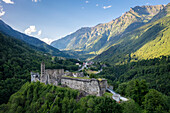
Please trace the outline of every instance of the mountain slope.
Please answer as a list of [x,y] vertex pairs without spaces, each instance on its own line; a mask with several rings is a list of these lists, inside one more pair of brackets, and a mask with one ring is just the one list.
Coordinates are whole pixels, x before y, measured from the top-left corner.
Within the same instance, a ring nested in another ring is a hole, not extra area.
[[108,67],[104,68],[102,72],[97,75],[98,76],[102,78],[103,77],[110,80],[108,82],[114,86],[114,90],[116,90],[119,84],[122,83],[134,80],[142,80],[142,79],[146,81],[149,87],[149,88],[153,89],[152,88],[157,90],[165,94],[170,96],[170,60],[170,56],[161,56],[161,58],[156,58],[147,60],[143,60],[135,62],[131,62],[126,64],[120,65],[115,65]]
[[166,16],[170,16],[170,10],[169,6],[170,8],[170,3],[165,6],[167,7],[165,7],[156,15],[149,21],[152,22],[153,22],[157,20]]
[[[113,46],[106,51],[96,57],[95,60],[101,60],[119,64],[131,61],[145,59],[158,57],[162,55],[170,55],[170,44],[169,46],[170,40],[170,19],[168,11],[169,11],[170,7],[169,3],[162,11],[164,12],[161,12],[167,15],[162,16],[162,18],[156,21],[154,18],[154,21],[147,24],[131,32],[127,33],[120,37],[116,44],[112,45]],[[154,17],[156,17],[160,16],[159,14]]]
[[59,87],[50,85],[46,85],[42,83],[37,82],[35,83],[28,83],[24,84],[20,90],[11,96],[9,101],[8,104],[6,104],[0,105],[0,112],[3,113],[48,113],[84,113],[91,112],[93,113],[95,110],[95,113],[101,112],[102,113],[106,112],[107,113],[111,112],[122,113],[121,106],[110,98],[106,97],[102,97],[90,96],[83,97],[83,94],[76,90],[68,88]]
[[78,43],[80,40],[80,44],[82,42],[81,35],[86,34],[84,33],[90,32],[91,28],[85,27],[83,28],[82,28],[76,31],[76,32],[69,35],[63,38],[58,40],[51,43],[51,46],[55,47],[59,49],[73,48],[70,46],[73,46],[72,43],[74,44],[75,43],[75,39],[72,38],[74,37],[78,38],[76,40]]
[[55,48],[36,38],[29,36],[14,30],[15,29],[13,29],[8,25],[1,20],[0,21],[0,32],[1,32],[7,35],[23,41],[29,44],[32,48],[37,50],[40,51],[51,54],[57,56],[67,56],[67,55]]
[[40,65],[43,60],[47,68],[60,69],[62,68],[63,69],[71,71],[77,71],[79,67],[75,65],[78,63],[82,63],[74,59],[67,59],[61,60],[56,57],[55,58],[50,55],[46,54],[45,54],[42,52],[37,51],[33,49],[26,43],[18,39],[7,36],[0,32],[0,104],[5,103],[6,103],[11,95],[20,89],[20,88],[25,82],[30,81],[31,77],[30,76],[30,72],[32,71],[36,72],[40,72]]
[[0,33],[0,75],[0,104],[7,102],[10,96],[20,88],[26,81],[30,81],[30,71],[35,70],[39,70],[40,64],[45,58],[47,60],[45,61],[50,61],[52,59],[50,57],[42,54],[32,49],[25,43],[24,42],[14,38],[10,38],[10,37]]
[[66,39],[70,40],[68,44],[68,42],[66,43],[67,45],[61,48],[67,50],[84,51],[87,53],[99,54],[106,50],[108,48],[113,44],[117,43],[117,40],[119,40],[119,37],[124,34],[133,30],[143,25],[152,19],[152,17],[156,15],[160,10],[164,8],[164,5],[158,5],[156,6],[137,6],[131,9],[120,17],[115,19],[108,23],[102,24],[100,24],[87,30],[82,35],[82,31],[78,36],[77,34],[78,32],[75,33],[65,37],[62,39],[55,41],[51,44],[54,47],[60,47],[59,43],[64,43],[64,38],[66,41]]
[[[150,92],[154,89],[148,90],[148,86],[145,81],[137,79],[136,78],[142,79],[141,76],[146,75],[147,81],[152,81],[149,85],[153,88],[158,89],[165,93],[169,92],[169,82],[168,78],[169,72],[169,65],[170,57],[162,57],[162,59],[145,60],[135,63],[131,63],[127,65],[123,65],[111,67],[106,67],[98,77],[104,77],[108,78],[108,82],[111,81],[116,84],[121,83],[117,90],[121,95],[125,95],[130,98],[127,102],[117,103],[110,98],[112,95],[107,92],[105,94],[103,97],[89,96],[83,97],[83,93],[76,90],[64,87],[50,85],[46,85],[40,82],[32,83],[27,82],[22,86],[17,87],[18,84],[21,84],[20,79],[25,79],[26,75],[24,76],[16,76],[17,74],[12,78],[5,81],[6,84],[2,84],[5,82],[2,79],[0,82],[0,102],[4,101],[9,94],[9,90],[15,90],[20,87],[22,88],[12,95],[9,100],[8,103],[0,105],[0,112],[3,113],[26,113],[24,112],[31,113],[43,112],[58,113],[69,113],[75,112],[82,113],[93,112],[97,113],[100,112],[105,113],[105,112],[128,113],[134,112],[136,113],[145,111],[148,112],[160,112],[160,110],[163,112],[169,112],[169,97],[166,96],[155,90],[151,96]],[[5,36],[0,33],[0,49],[5,54],[0,54],[5,56],[0,58],[7,58],[5,64],[5,65],[10,63],[14,61],[21,61],[19,62],[14,62],[13,65],[22,65],[28,69],[38,69],[36,62],[38,57],[33,57],[33,61],[30,61],[27,59],[32,58],[30,54],[36,55],[34,50],[28,49],[24,43],[15,39]],[[155,109],[151,111],[149,110],[143,109],[148,106]],[[9,65],[13,68],[18,68],[17,66],[13,66]],[[10,57],[14,58],[12,61],[8,58]],[[11,69],[5,69],[8,73]],[[135,80],[130,81],[132,76]],[[45,59],[49,56],[44,55]],[[161,77],[163,74],[167,76]],[[147,100],[149,104],[145,104]],[[160,95],[154,95],[158,93]],[[141,103],[139,107],[138,103]],[[48,63],[49,61],[44,60]],[[68,65],[69,63],[64,62]],[[21,44],[23,46],[20,48]],[[5,60],[0,60],[1,62]],[[158,104],[153,104],[156,102]],[[31,68],[26,67],[30,66]],[[154,80],[151,78],[154,77]],[[25,72],[28,70],[24,70]],[[114,84],[114,88],[116,87]],[[31,52],[29,55],[30,50]],[[4,67],[8,68],[7,66]],[[148,96],[148,98],[145,97]]]

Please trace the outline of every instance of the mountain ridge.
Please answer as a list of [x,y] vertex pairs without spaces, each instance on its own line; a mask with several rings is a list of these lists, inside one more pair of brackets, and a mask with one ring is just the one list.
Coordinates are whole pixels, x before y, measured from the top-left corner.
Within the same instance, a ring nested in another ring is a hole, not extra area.
[[30,36],[27,35],[15,30],[4,22],[3,20],[0,20],[0,32],[1,32],[9,36],[20,40],[25,42],[30,45],[33,49],[46,53],[56,56],[69,56],[59,50],[49,45],[42,41],[37,38]]
[[[73,35],[76,35],[77,37],[85,33],[90,31],[92,29],[89,27],[83,27],[79,29],[75,32],[71,34],[66,36],[67,37],[64,37],[61,39],[56,40],[60,42],[59,43],[55,42],[58,44],[57,47],[57,48],[62,49],[67,48],[68,45],[67,45],[72,38]],[[55,46],[54,42],[53,42],[49,45],[54,46]],[[64,42],[59,41],[61,40],[64,40]]]
[[[119,35],[121,35],[125,33],[133,30],[143,25],[149,21],[152,17],[158,13],[160,13],[158,12],[166,6],[163,5],[158,5],[154,6],[138,6],[129,9],[131,10],[125,13],[121,16],[107,23],[101,24],[99,24],[93,27],[91,27],[91,31],[89,32],[85,32],[85,33],[80,35],[79,37],[73,36],[69,43],[70,44],[67,44],[66,48],[61,48],[67,50],[84,51],[89,54],[99,54],[106,50],[107,49],[119,39]],[[51,46],[52,45],[54,47],[58,47],[57,43],[62,43],[63,39],[67,38],[67,36],[57,41],[52,42]],[[139,10],[143,9],[142,10],[142,11]]]
[[[135,61],[145,59],[155,58],[159,57],[163,55],[170,55],[170,49],[169,51],[170,45],[167,43],[170,43],[170,27],[169,29],[170,23],[169,13],[170,11],[170,4],[168,4],[162,11],[164,12],[160,12],[166,14],[166,15],[163,15],[159,20],[159,17],[157,21],[155,18],[149,23],[135,30],[125,34],[125,35],[120,37],[117,44],[112,45],[110,48],[94,58],[94,60],[97,60],[111,62],[114,64],[119,64],[126,63],[131,61]],[[154,16],[160,16],[158,12],[158,14]]]

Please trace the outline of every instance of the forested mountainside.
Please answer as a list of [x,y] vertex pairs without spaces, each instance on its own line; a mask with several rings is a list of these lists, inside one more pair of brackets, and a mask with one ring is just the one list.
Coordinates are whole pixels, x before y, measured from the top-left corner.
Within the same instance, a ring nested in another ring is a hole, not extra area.
[[14,112],[19,113],[43,113],[47,112],[52,113],[84,113],[88,112],[103,113],[107,112],[108,113],[114,112],[117,113],[121,113],[122,110],[120,105],[109,98],[105,97],[100,97],[92,96],[82,97],[79,91],[68,88],[64,88],[50,85],[46,85],[42,83],[36,82],[38,83],[27,83],[24,85],[22,87],[19,91],[12,95],[8,103],[9,104],[2,104],[0,107],[0,112],[3,113],[10,113]]
[[[125,113],[135,112],[143,113],[141,112],[151,113],[156,112],[160,113],[161,112],[165,113],[169,112],[170,99],[168,95],[169,95],[169,77],[170,67],[169,65],[170,61],[170,57],[166,56],[162,56],[161,58],[158,58],[129,63],[124,65],[120,65],[108,67],[105,67],[101,73],[95,76],[100,78],[101,77],[108,79],[109,85],[113,85],[115,90],[122,95],[129,99],[127,102],[117,103],[113,100],[107,94],[102,97],[90,96],[83,97],[79,91],[67,88],[58,87],[37,82],[37,83],[25,83],[29,78],[30,76],[28,70],[30,68],[30,70],[35,70],[39,71],[40,65],[37,61],[44,57],[50,60],[44,60],[47,64],[48,68],[60,68],[71,69],[76,70],[75,68],[65,67],[64,68],[64,64],[75,64],[76,60],[70,60],[62,61],[57,59],[57,58],[52,61],[50,56],[43,55],[40,53],[34,54],[37,52],[30,48],[24,43],[15,39],[5,36],[1,33],[2,50],[4,50],[1,58],[7,58],[4,65],[0,67],[1,70],[3,70],[1,74],[4,80],[1,80],[0,85],[1,86],[0,95],[3,103],[5,98],[6,100],[5,104],[0,104],[0,112],[5,113],[9,113],[18,112],[22,113],[26,112],[30,113],[35,112],[48,112],[52,113],[59,112],[57,113],[66,112],[79,112],[83,113],[90,112],[95,113],[102,112]],[[9,92],[14,89],[13,94],[8,101],[7,97]],[[23,70],[19,67],[24,67],[26,63],[30,67],[25,68],[27,70]],[[31,54],[32,52],[35,56],[34,58],[29,60]],[[22,87],[19,91],[16,89],[21,87],[22,83],[24,83]],[[15,59],[11,60],[10,59],[11,54]],[[9,71],[9,74],[7,70],[14,70],[14,73]],[[23,62],[26,58],[28,62]],[[13,50],[13,54],[9,53]],[[27,52],[24,52],[26,48]],[[9,51],[6,54],[5,51]],[[10,78],[4,78],[8,76]],[[5,60],[0,60],[1,62]],[[14,75],[12,77],[9,75]],[[22,56],[21,54],[25,54]],[[37,57],[38,54],[39,59]],[[31,53],[28,52],[31,51]]]
[[160,113],[160,112],[164,113],[168,113],[169,109],[170,99],[169,97],[153,89],[148,90],[146,82],[145,81],[141,81],[135,80],[137,81],[133,81],[129,82],[125,88],[128,90],[127,97],[130,97],[128,101],[126,102],[121,103],[117,103],[108,96],[106,95],[102,97],[93,96],[89,96],[83,97],[79,91],[68,88],[59,87],[59,86],[46,85],[42,83],[38,82],[34,83],[25,83],[20,90],[11,96],[7,104],[4,104],[0,105],[0,112],[3,113],[37,113],[47,112],[50,113],[105,113],[143,113],[141,112],[150,113],[154,113],[152,112]]
[[[131,9],[120,17],[106,24],[100,24],[91,28],[88,27],[82,28],[76,32],[54,42],[51,45],[60,49],[68,50],[73,56],[78,57],[81,55],[86,54],[83,58],[95,55],[99,55],[94,58],[94,62],[86,63],[73,59],[68,59],[61,57],[55,57],[51,55],[65,56],[65,54],[54,48],[42,42],[35,38],[25,35],[14,30],[2,21],[0,21],[0,100],[0,113],[44,113],[124,113],[170,113],[170,32],[170,2],[168,5],[146,6],[137,6]],[[76,71],[80,68],[75,63],[86,64],[82,67],[87,67],[80,71],[89,76],[89,78],[101,80],[101,78],[105,78],[107,80],[109,88],[113,88],[115,92],[128,99],[128,101],[121,101],[118,103],[113,99],[112,94],[106,91],[104,95],[100,97],[89,95],[85,95],[83,91],[79,91],[61,85],[57,86],[35,82],[30,83],[30,72],[40,72],[40,65],[43,60],[47,69],[63,69],[72,72]],[[96,70],[96,74],[89,73],[87,72],[92,70]]]
[[165,94],[170,96],[170,56],[161,56],[161,58],[156,58],[148,60],[142,60],[137,62],[133,62],[122,65],[111,66],[109,67],[104,68],[102,72],[99,74],[95,76],[98,77],[103,77],[108,79],[110,85],[111,84],[114,86],[115,90],[119,90],[120,88],[124,88],[124,89],[121,89],[122,92],[120,93],[124,95],[123,91],[125,92],[125,87],[126,83],[133,80],[145,80],[148,85],[149,88],[151,89],[155,89]]
[[[157,16],[156,14],[155,16],[151,22],[131,32],[129,32],[119,37],[119,39],[116,44],[114,44],[107,50],[101,54],[97,56],[94,60],[97,61],[105,61],[114,64],[119,64],[126,63],[131,61],[135,61],[143,59],[147,59],[154,58],[164,55],[170,55],[170,15],[169,17],[170,11],[170,4],[168,4],[161,12],[161,13],[163,16],[159,15],[160,14],[159,12]],[[162,18],[159,19],[159,17],[162,17]],[[158,20],[155,19],[158,18]]]
[[[86,53],[95,54],[99,54],[106,50],[107,49],[113,44],[116,44],[120,38],[120,36],[124,35],[124,34],[133,30],[143,25],[151,20],[155,15],[159,13],[159,11],[163,9],[166,6],[162,5],[159,5],[155,6],[137,6],[133,8],[129,9],[131,10],[125,13],[121,16],[115,19],[108,23],[102,24],[100,24],[94,27],[90,28],[83,28],[74,33],[63,38],[55,41],[50,44],[54,47],[56,47],[62,49],[68,50],[81,51],[85,51]],[[64,43],[65,43],[64,46],[62,46],[60,45]]]
[[53,47],[38,39],[24,34],[19,32],[15,30],[5,23],[0,19],[0,32],[4,34],[15,38],[21,40],[30,45],[33,49],[44,52],[45,53],[50,54],[56,56],[68,57],[70,56]]
[[0,104],[5,103],[6,103],[11,95],[12,94],[20,89],[21,86],[28,81],[30,81],[30,73],[31,71],[40,72],[40,65],[42,61],[44,61],[46,65],[47,68],[61,69],[62,68],[66,70],[74,71],[78,70],[78,66],[75,65],[76,63],[80,62],[74,59],[59,60],[56,56],[55,58],[47,54],[42,53],[31,48],[29,47],[31,46],[22,41],[14,38],[12,38],[1,33],[0,34],[0,81]]

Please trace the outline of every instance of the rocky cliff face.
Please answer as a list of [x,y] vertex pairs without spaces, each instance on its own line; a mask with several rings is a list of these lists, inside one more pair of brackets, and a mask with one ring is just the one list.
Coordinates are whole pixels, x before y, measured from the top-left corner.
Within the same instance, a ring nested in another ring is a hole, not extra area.
[[52,43],[51,45],[60,49],[70,50],[74,50],[85,51],[86,53],[90,53],[99,54],[101,53],[110,47],[111,45],[116,44],[119,37],[126,33],[131,31],[143,25],[153,18],[157,13],[165,7],[164,5],[159,5],[155,6],[138,6],[129,9],[131,10],[125,13],[121,16],[120,17],[115,19],[108,23],[102,24],[100,24],[96,26],[91,28],[87,28],[81,29],[76,32],[61,39],[53,42]]
[[91,28],[87,27],[84,27],[71,34],[66,36],[67,37],[64,37],[61,39],[55,41],[51,43],[52,46],[57,48],[60,49],[65,49],[74,48],[76,42],[77,43],[80,45],[84,43],[86,39],[84,39],[83,40],[82,35],[87,33],[90,32]]

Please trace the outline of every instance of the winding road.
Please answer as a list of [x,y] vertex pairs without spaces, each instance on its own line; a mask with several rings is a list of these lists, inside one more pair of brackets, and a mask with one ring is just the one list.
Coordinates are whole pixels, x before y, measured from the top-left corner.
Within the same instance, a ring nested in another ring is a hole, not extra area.
[[116,102],[120,102],[120,100],[124,101],[128,101],[128,99],[124,97],[120,96],[120,94],[118,94],[112,90],[108,88],[107,89],[108,91],[113,94],[112,97]]

